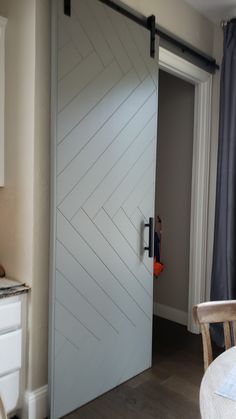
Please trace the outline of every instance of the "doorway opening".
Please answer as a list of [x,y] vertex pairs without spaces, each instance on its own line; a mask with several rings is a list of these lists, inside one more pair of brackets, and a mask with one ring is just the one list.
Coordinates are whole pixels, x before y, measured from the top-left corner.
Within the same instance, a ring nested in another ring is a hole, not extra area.
[[[208,188],[209,180],[210,152],[211,103],[212,87],[212,76],[205,71],[162,47],[159,47],[159,68],[170,76],[171,75],[179,79],[179,83],[182,81],[188,84],[188,88],[194,90],[194,106],[192,146],[192,152],[190,152],[190,158],[192,153],[192,166],[189,175],[191,186],[190,211],[189,246],[189,258],[188,262],[189,270],[189,274],[187,312],[187,322],[186,319],[186,311],[172,311],[172,316],[178,316],[180,324],[187,324],[188,331],[195,333],[199,333],[199,327],[195,324],[192,314],[192,309],[194,305],[209,298],[211,257],[207,253],[207,240],[211,233],[208,229],[208,212],[209,192]],[[181,202],[178,198],[176,202]],[[162,311],[163,316],[163,306]]]
[[208,187],[210,144],[210,114],[211,92],[211,76],[193,65],[160,47],[159,98],[157,152],[157,166],[155,214],[155,226],[161,240],[159,244],[159,257],[164,269],[154,280],[153,360],[153,373],[166,374],[167,378],[163,384],[179,393],[185,388],[191,389],[191,403],[197,403],[199,387],[203,372],[201,337],[192,317],[192,306],[206,299],[210,281],[207,275],[207,241]]
[[164,267],[163,271],[154,279],[154,314],[167,319],[187,326],[188,318],[189,274],[190,246],[191,202],[192,169],[193,153],[194,119],[194,107],[195,85],[160,69],[159,76],[159,103],[156,176],[155,225],[155,243],[160,237],[159,248],[159,258]]

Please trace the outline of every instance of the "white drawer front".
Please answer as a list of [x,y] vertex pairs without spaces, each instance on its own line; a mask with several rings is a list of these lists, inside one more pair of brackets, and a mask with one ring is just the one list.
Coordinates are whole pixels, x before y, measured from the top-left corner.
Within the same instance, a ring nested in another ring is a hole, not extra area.
[[20,301],[8,304],[0,305],[0,333],[3,332],[7,330],[19,328],[21,324],[21,303]]
[[18,330],[13,332],[2,335],[0,335],[0,376],[14,370],[20,369],[21,365],[22,338],[21,340],[22,333],[21,330]]
[[5,408],[7,412],[8,413],[12,411],[17,407],[19,400],[19,394],[20,375],[19,371],[13,373],[6,376],[0,378],[0,395],[2,398]]

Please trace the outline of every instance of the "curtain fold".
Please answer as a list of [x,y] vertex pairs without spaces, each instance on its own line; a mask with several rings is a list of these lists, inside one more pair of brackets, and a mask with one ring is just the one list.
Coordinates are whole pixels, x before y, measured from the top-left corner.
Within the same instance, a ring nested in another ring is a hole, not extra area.
[[[214,242],[212,274],[211,289],[211,300],[221,300],[236,299],[236,21],[234,18],[224,29],[224,44],[221,79],[220,100],[219,144],[218,153],[218,161],[215,220]],[[213,326],[211,329],[213,339],[218,345],[223,346],[223,337],[222,328]]]

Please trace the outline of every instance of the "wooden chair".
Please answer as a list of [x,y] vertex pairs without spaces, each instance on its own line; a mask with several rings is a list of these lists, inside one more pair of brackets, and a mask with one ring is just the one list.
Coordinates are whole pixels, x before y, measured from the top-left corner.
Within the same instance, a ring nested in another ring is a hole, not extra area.
[[7,419],[7,416],[3,402],[1,396],[0,398],[0,419]]
[[[194,320],[200,325],[201,329],[203,345],[204,365],[205,371],[212,361],[213,360],[212,349],[209,327],[210,323],[223,323],[224,334],[225,344],[225,349],[229,349],[236,344],[236,300],[231,300],[227,301],[219,301],[202,303],[194,306],[193,311]],[[233,337],[234,341],[232,344],[231,337],[230,324],[232,324]]]

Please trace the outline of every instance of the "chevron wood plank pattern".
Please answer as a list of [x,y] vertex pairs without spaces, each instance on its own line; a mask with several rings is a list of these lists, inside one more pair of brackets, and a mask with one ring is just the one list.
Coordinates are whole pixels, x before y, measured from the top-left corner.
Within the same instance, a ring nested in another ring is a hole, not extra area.
[[[106,305],[103,305],[104,295],[109,297],[108,289],[102,289],[101,284],[96,283],[95,281],[68,251],[58,242],[57,249],[58,261],[57,270],[68,280],[87,302],[97,310],[104,319],[110,323],[114,323],[114,328],[117,330],[121,330],[127,322],[127,318],[122,311],[119,310],[116,303],[109,298],[106,299]],[[134,327],[131,321],[130,324]]]
[[[150,142],[147,146],[145,150],[143,150],[144,143],[143,140],[143,135],[146,136],[148,132],[144,131],[140,137],[139,136],[140,143],[136,144],[135,150],[132,149],[131,152],[133,152],[133,160],[131,159],[131,163],[127,169],[126,177],[124,176],[116,189],[112,193],[103,205],[104,208],[109,214],[112,218],[116,214],[119,209],[118,201],[121,202],[125,199],[131,194],[137,183],[137,180],[141,181],[148,167],[154,167],[153,162],[153,158],[155,154],[155,149],[156,143],[155,138],[152,138]],[[149,181],[153,179],[152,175],[149,179]],[[153,175],[154,171],[150,174]]]
[[[135,297],[130,294],[122,282],[127,277],[122,275],[118,282],[114,273],[110,271],[106,265],[108,257],[103,262],[96,253],[94,249],[89,246],[88,239],[86,243],[83,239],[69,223],[59,214],[58,238],[65,247],[78,262],[81,261],[82,266],[99,286],[101,287],[104,292],[106,297],[110,298],[125,315],[127,319],[136,327],[136,321],[138,309],[134,303]],[[101,248],[105,243],[112,254],[112,261],[114,261],[114,256],[111,246],[110,248],[105,241],[99,244]],[[96,241],[96,236],[92,239]],[[99,235],[99,239],[102,240],[102,239]]]
[[85,32],[88,36],[91,42],[99,56],[104,66],[105,67],[110,64],[114,56],[111,51],[107,41],[103,35],[95,18],[93,15],[93,11],[89,7],[88,2],[84,2],[84,0],[77,0],[74,4],[76,15],[79,21]]
[[134,189],[132,191],[122,205],[122,207],[124,211],[127,215],[128,217],[132,217],[133,214],[138,206],[140,202],[143,198],[143,194],[147,195],[146,194],[146,190],[149,189],[150,185],[150,178],[151,180],[155,169],[155,162],[153,162],[148,168],[146,172],[142,174],[141,178],[139,183],[135,185]]
[[131,34],[125,20],[124,21],[123,17],[111,9],[107,9],[107,12],[112,22],[121,41],[123,46],[127,52],[128,55],[140,79],[140,80],[144,80],[148,75],[148,71],[144,62],[141,57],[136,44],[132,38]]
[[112,62],[103,72],[99,74],[97,78],[95,79],[78,95],[59,113],[58,118],[58,135],[59,141],[64,139],[73,128],[78,125],[83,118],[91,111],[110,90],[110,89],[116,85],[121,78],[121,72],[116,62]]
[[108,9],[98,2],[94,2],[93,0],[87,0],[91,11],[94,15],[97,21],[101,31],[106,40],[109,45],[112,52],[113,56],[119,65],[122,70],[123,74],[127,73],[132,67],[131,61],[123,45],[122,44],[118,34],[114,29],[112,22],[108,14]]
[[141,202],[139,203],[138,207],[146,219],[148,219],[150,213],[152,213],[154,209],[153,206],[152,197],[154,192],[155,184],[153,183],[150,188],[149,187],[146,193],[142,198]]
[[[57,301],[55,308],[56,320],[56,324],[57,338],[62,339],[62,343],[68,342],[73,346],[79,351],[84,345],[91,345],[95,337],[87,330],[85,326],[78,321],[64,306]],[[57,352],[56,357],[57,358],[63,346],[59,342],[58,348],[59,348]]]
[[139,208],[136,208],[131,218],[130,217],[131,222],[139,233],[143,233],[143,239],[145,243],[145,245],[148,245],[148,239],[147,234],[145,235],[144,233],[143,224],[148,222],[148,221],[141,212]]
[[[113,142],[113,138],[120,132],[120,125],[125,126],[126,119],[119,117],[119,112],[115,112],[115,116],[110,118],[108,122],[104,124],[102,128],[87,142],[85,147],[76,155],[74,154],[73,158],[58,177],[58,181],[59,189],[65,193],[58,199],[62,199],[71,192],[72,197],[74,196],[78,196],[77,189],[74,192],[74,189],[85,174],[87,175],[88,170],[93,168],[95,164],[99,161],[101,156]],[[137,80],[132,75],[126,78],[127,86],[124,90],[121,98],[116,96],[117,105],[122,101],[128,97],[130,92],[136,87]],[[76,204],[68,204],[74,207]],[[122,116],[125,113],[121,112]]]
[[157,87],[158,81],[155,65],[153,65],[153,61],[152,60],[151,61],[149,56],[150,52],[151,51],[147,49],[147,39],[144,35],[143,29],[141,27],[137,27],[137,26],[134,22],[130,20],[126,20],[126,23],[129,28],[131,35],[131,36],[135,43],[140,53],[140,55],[148,70],[150,76],[151,76],[154,83]]
[[[146,106],[154,106],[154,102],[153,95],[136,115],[132,114],[135,112],[137,103],[137,95],[131,100],[132,95],[127,101],[127,105],[122,106],[97,133],[80,153],[74,157],[69,166],[57,177],[58,186],[63,194],[58,199],[66,196],[66,201],[61,203],[64,208],[69,208],[70,212],[72,208],[81,207],[91,197],[93,192],[101,185],[102,189],[106,189],[106,182],[105,178],[111,176],[111,172],[115,165],[122,165],[124,160],[124,154],[136,139],[148,117],[146,114]],[[134,115],[131,120],[127,119],[130,115]]]
[[60,80],[68,74],[81,62],[82,58],[78,51],[70,41],[66,44],[66,45],[61,47],[61,48],[58,52],[58,80]]
[[[82,57],[85,58],[93,52],[93,47],[88,37],[84,31],[75,13],[72,13],[70,20],[69,18],[63,14],[63,1],[59,1],[59,5],[58,9],[59,13],[59,21],[61,24],[61,30],[63,34],[62,38],[70,39],[73,44],[78,50]],[[74,9],[74,1],[72,6]],[[59,29],[59,35],[60,33],[60,27]]]
[[147,218],[154,215],[154,191],[157,119],[157,64],[149,55],[150,33],[132,24],[124,17],[119,15],[97,0],[72,0],[71,18],[63,14],[63,0],[58,0],[58,87],[56,155],[55,181],[56,185],[55,289],[54,330],[54,394],[53,417],[58,418],[150,367],[151,361],[153,279],[152,271],[153,263],[143,249],[148,240],[148,231],[144,227]]
[[147,305],[149,308],[149,313],[153,312],[152,311],[152,306],[150,306],[150,299],[152,302],[152,277],[146,270],[142,263],[140,263],[139,257],[136,255],[125,238],[121,234],[105,211],[101,210],[96,218],[96,223],[100,228],[110,245],[114,248],[121,259],[136,280],[134,283],[135,285],[136,281],[144,292],[140,298],[140,300],[144,302],[148,295]]
[[[57,40],[58,54],[59,64],[60,62],[60,53],[62,49],[62,48],[66,48],[67,45],[73,45],[73,44],[69,35],[66,30],[65,26],[63,23],[63,16],[61,19],[59,12],[58,14],[58,23]],[[59,10],[63,7],[62,1],[61,4],[58,6]],[[78,55],[81,56],[81,54]]]
[[[132,223],[125,213],[122,207],[113,219],[113,221],[121,233],[127,241],[135,253],[142,261],[144,265],[148,271],[151,276],[153,271],[153,266],[152,259],[149,258],[147,252],[144,252],[143,247],[139,244],[144,242],[144,235],[148,236],[147,235],[147,231],[145,231],[144,226],[139,226],[138,235],[137,231]],[[148,237],[146,237],[146,241],[148,241]]]
[[[93,138],[97,132],[99,132],[104,125],[116,112],[120,107],[120,105],[125,104],[128,109],[132,109],[132,105],[128,100],[129,95],[138,83],[137,75],[135,78],[135,74],[131,69],[131,72],[124,76],[120,81],[97,105],[80,123],[79,125],[74,128],[58,147],[58,172],[60,173],[80,151],[84,148],[91,138]],[[122,107],[124,119],[126,112]],[[79,134],[80,136],[80,142],[77,141]],[[138,98],[133,98],[139,102]],[[143,104],[143,100],[140,105]],[[119,115],[117,115],[118,119]]]
[[[140,173],[140,170],[145,170],[151,163],[153,159],[153,154],[155,151],[155,139],[147,137],[146,136],[146,128],[135,140],[132,145],[112,169],[100,185],[96,189],[83,206],[86,213],[93,219],[102,207],[113,217],[119,208],[117,201],[117,199],[124,200],[124,191],[128,195],[136,181]],[[147,129],[151,129],[149,125]],[[128,192],[126,189],[127,186]]]
[[[68,307],[68,310],[75,319],[79,320],[88,331],[93,336],[99,341],[105,338],[110,332],[110,330],[108,331],[110,324],[106,321],[100,315],[94,314],[98,312],[86,301],[59,272],[57,272],[57,285],[56,298],[64,307]],[[112,326],[113,331],[117,333],[117,330]]]
[[100,60],[95,52],[90,55],[71,71],[59,82],[58,89],[58,110],[59,112],[77,96],[95,77],[99,75],[102,70],[102,64]]
[[[146,289],[137,279],[134,273],[130,269],[130,265],[123,262],[121,254],[116,250],[119,250],[121,245],[118,243],[121,239],[124,246],[126,245],[125,240],[121,235],[117,229],[113,228],[113,222],[112,226],[108,224],[109,222],[105,213],[101,214],[101,220],[98,224],[100,227],[100,232],[93,224],[86,215],[85,213],[79,212],[73,223],[75,227],[88,241],[95,251],[102,261],[103,260],[107,267],[119,281],[119,282],[127,292],[148,317],[150,314],[150,296],[147,294]],[[130,258],[135,257],[131,253]],[[128,246],[125,249],[130,250]]]

